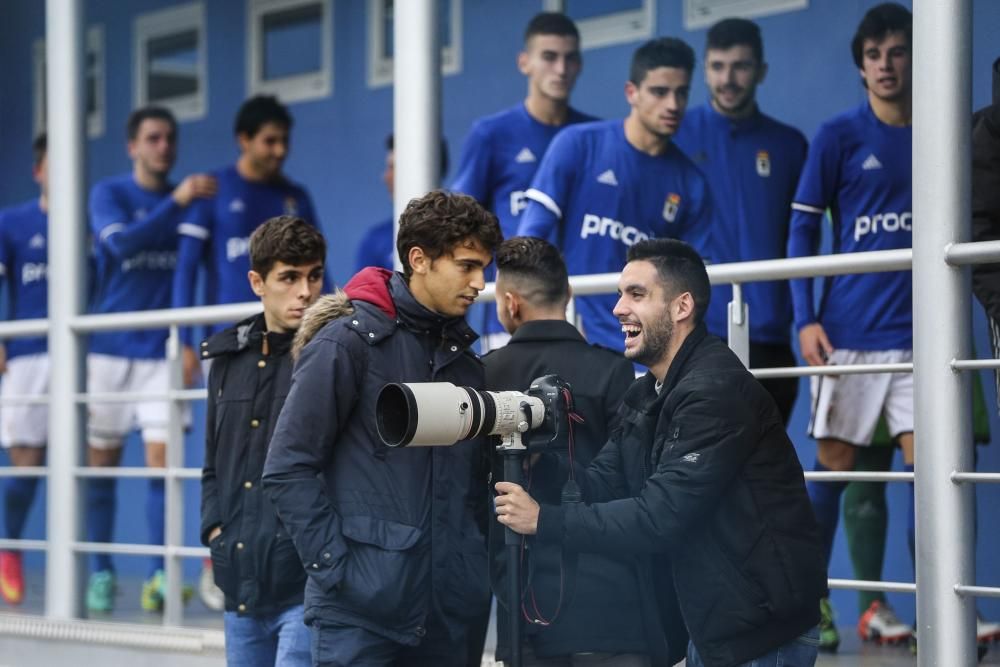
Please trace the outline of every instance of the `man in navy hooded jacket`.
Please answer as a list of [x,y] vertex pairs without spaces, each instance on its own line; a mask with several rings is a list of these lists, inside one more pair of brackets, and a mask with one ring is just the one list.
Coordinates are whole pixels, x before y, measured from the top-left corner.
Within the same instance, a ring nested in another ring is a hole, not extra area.
[[451,447],[387,448],[376,434],[375,406],[379,391],[386,383],[443,381],[482,388],[484,367],[469,347],[477,338],[463,317],[485,284],[484,271],[502,237],[496,218],[468,196],[436,191],[410,202],[401,217],[397,242],[403,273],[368,268],[355,276],[340,293],[319,300],[306,314],[292,353],[299,354],[290,392],[275,429],[264,471],[264,486],[293,541],[307,572],[305,622],[312,627],[314,665],[463,665],[466,627],[488,593],[485,540],[476,517],[487,497],[481,441],[463,441]]

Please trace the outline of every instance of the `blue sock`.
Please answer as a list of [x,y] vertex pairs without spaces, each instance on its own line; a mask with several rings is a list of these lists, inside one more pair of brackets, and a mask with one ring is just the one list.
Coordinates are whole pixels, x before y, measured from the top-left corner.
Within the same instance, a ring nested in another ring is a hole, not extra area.
[[39,479],[32,477],[12,477],[5,480],[4,489],[4,516],[6,528],[6,536],[11,539],[18,539],[22,536],[23,528],[37,489]]
[[[112,542],[116,508],[116,479],[110,478],[90,478],[87,483],[87,501],[86,512],[88,541],[95,542]],[[114,570],[110,554],[104,553],[93,554],[93,570],[96,572],[104,570]]]
[[[156,545],[164,545],[165,523],[165,479],[149,479],[148,484],[148,492],[146,506],[146,515],[148,530],[148,543]],[[158,555],[151,558],[149,573],[150,578],[156,570],[164,568],[164,559]]]
[[[915,503],[914,482],[909,482],[908,487],[908,545],[911,558],[911,563],[915,569]],[[904,472],[913,472],[914,468],[913,464],[904,464]]]
[[[820,530],[820,534],[828,568],[832,552],[833,543],[837,528],[840,511],[840,499],[847,482],[808,481],[807,490]],[[819,472],[825,472],[830,470],[817,460],[813,470]]]

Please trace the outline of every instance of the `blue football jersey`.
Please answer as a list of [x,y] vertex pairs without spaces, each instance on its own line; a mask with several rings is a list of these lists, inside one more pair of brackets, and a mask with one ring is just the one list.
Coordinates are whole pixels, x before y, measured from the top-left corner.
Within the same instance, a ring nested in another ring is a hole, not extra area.
[[[212,304],[251,301],[258,299],[250,287],[247,275],[250,268],[248,251],[250,234],[261,224],[272,217],[283,215],[298,216],[315,225],[317,221],[313,205],[307,192],[297,184],[284,180],[274,183],[262,183],[249,181],[240,176],[235,166],[229,166],[214,173],[218,186],[216,195],[212,199],[197,200],[191,205],[192,213],[178,229],[182,238],[178,276],[185,274],[188,279],[196,272],[200,261],[204,258],[206,271],[206,303]],[[175,300],[177,306],[193,306],[193,281],[187,289],[178,290]]]
[[[189,206],[193,211],[178,228],[180,235],[178,266],[174,287],[173,304],[176,308],[195,305],[195,289],[199,266],[205,267],[205,304],[237,303],[257,300],[246,277],[250,267],[248,250],[250,234],[262,223],[275,216],[295,215],[318,227],[318,222],[311,199],[304,188],[288,180],[265,183],[248,181],[239,174],[235,166],[229,166],[214,173],[218,186],[214,198],[197,200]],[[191,342],[190,332],[185,332],[185,342]],[[219,324],[213,331],[223,327]]]
[[[707,104],[688,110],[674,141],[706,175],[712,194],[712,226],[710,254],[714,263],[723,263],[781,258],[786,256],[791,205],[806,154],[807,143],[802,133],[759,112],[743,119],[729,119]],[[749,308],[750,340],[761,343],[789,344],[792,321],[791,295],[787,281],[750,282],[743,286],[743,297]],[[714,286],[706,321],[709,331],[725,339],[728,332],[728,304],[732,299],[732,287],[728,284]]]
[[[171,197],[172,185],[160,191],[149,191],[138,185],[130,174],[100,181],[91,191],[89,206],[91,231],[94,245],[95,271],[90,312],[107,313],[170,308],[171,286],[177,259],[177,228],[185,212]],[[91,334],[90,350],[98,353],[135,358],[164,358],[167,330],[121,331]]]
[[[0,277],[5,281],[9,320],[47,318],[47,263],[48,225],[47,214],[40,208],[39,199],[31,201],[0,211]],[[5,342],[8,358],[45,352],[47,348],[46,337],[32,338],[13,338]]]
[[513,236],[517,229],[520,215],[527,205],[525,194],[549,144],[559,131],[568,125],[597,120],[570,107],[565,125],[558,126],[546,125],[533,118],[522,103],[509,109],[477,120],[473,125],[464,145],[452,190],[470,195],[498,216],[505,239]]
[[[565,124],[557,126],[544,124],[532,117],[522,103],[508,109],[480,119],[474,123],[464,145],[452,190],[470,195],[497,215],[505,239],[515,236],[522,211],[529,205],[525,194],[552,139],[566,126],[597,120],[570,107]],[[492,335],[504,332],[492,303],[474,305],[468,316],[471,325],[485,335],[479,341],[485,352]],[[487,272],[487,280],[495,280],[495,267],[491,265]]]
[[[811,146],[793,204],[789,256],[815,255],[820,235],[820,226],[826,209],[830,210],[833,226],[833,253],[843,253],[908,248],[912,245],[911,127],[893,127],[879,121],[867,103],[832,119],[822,126]],[[820,321],[834,347],[863,350],[907,349],[912,347],[912,288],[910,271],[835,276],[825,280],[818,310],[814,305],[811,278],[792,281],[796,327]]]
[[[563,252],[570,275],[620,272],[625,265],[628,248],[638,241],[654,237],[671,237],[687,241],[709,261],[710,198],[705,178],[693,163],[672,143],[663,155],[651,156],[634,148],[626,139],[622,119],[567,127],[552,142],[527,193],[530,202],[519,225],[518,234],[545,238],[556,244]],[[619,323],[611,312],[617,299],[614,295],[577,297],[575,303],[589,341],[620,351],[624,350],[624,340]]]

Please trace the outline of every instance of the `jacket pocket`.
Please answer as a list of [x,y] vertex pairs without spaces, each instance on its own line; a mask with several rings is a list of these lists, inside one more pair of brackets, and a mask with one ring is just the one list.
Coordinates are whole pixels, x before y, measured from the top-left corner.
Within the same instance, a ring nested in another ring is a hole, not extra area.
[[227,598],[235,596],[236,588],[233,581],[234,574],[228,549],[228,540],[224,530],[209,542],[210,556],[215,584],[223,591]]
[[426,613],[429,590],[429,550],[420,528],[392,521],[364,516],[347,516],[342,519],[342,535],[348,542],[349,553],[345,563],[345,574],[337,594],[337,606],[345,606],[362,615],[394,628],[418,623]]

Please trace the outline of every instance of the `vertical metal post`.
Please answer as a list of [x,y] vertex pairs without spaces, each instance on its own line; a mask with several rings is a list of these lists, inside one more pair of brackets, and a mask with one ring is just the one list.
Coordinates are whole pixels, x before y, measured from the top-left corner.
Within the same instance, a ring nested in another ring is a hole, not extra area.
[[955,594],[954,585],[974,582],[973,485],[952,483],[951,472],[973,469],[973,447],[969,420],[970,390],[968,373],[952,372],[949,363],[956,358],[968,358],[970,343],[970,286],[968,269],[946,265],[943,252],[948,243],[969,239],[970,213],[971,8],[970,0],[915,0],[913,34],[913,221],[914,351],[916,463],[916,565],[919,666],[976,665],[974,600]]
[[733,294],[733,299],[728,305],[728,345],[741,361],[745,367],[749,368],[749,327],[748,306],[743,299],[741,285],[734,282],[732,286]]
[[[165,526],[164,543],[168,550],[165,560],[165,594],[163,624],[170,626],[181,626],[183,619],[183,602],[182,598],[183,576],[182,560],[180,556],[170,553],[170,547],[183,546],[183,480],[174,473],[184,466],[184,426],[185,406],[183,401],[172,399],[169,403],[170,418],[166,446],[165,462],[168,473],[165,481]],[[171,326],[166,355],[169,372],[169,389],[174,392],[183,389],[183,374],[182,347],[177,326]]]
[[76,559],[73,546],[78,537],[81,499],[73,469],[78,465],[83,428],[83,409],[76,404],[75,395],[82,388],[83,358],[79,340],[69,326],[70,320],[82,311],[84,278],[84,119],[83,68],[84,58],[83,3],[79,0],[46,0],[47,111],[49,188],[48,311],[49,323],[48,344],[51,363],[47,500],[47,546],[45,609],[47,618],[65,620],[81,615],[82,559]]
[[398,220],[410,199],[422,196],[437,186],[440,172],[440,94],[441,82],[437,0],[408,0],[393,4],[394,38],[394,151],[395,163],[394,208],[394,232],[398,230]]

